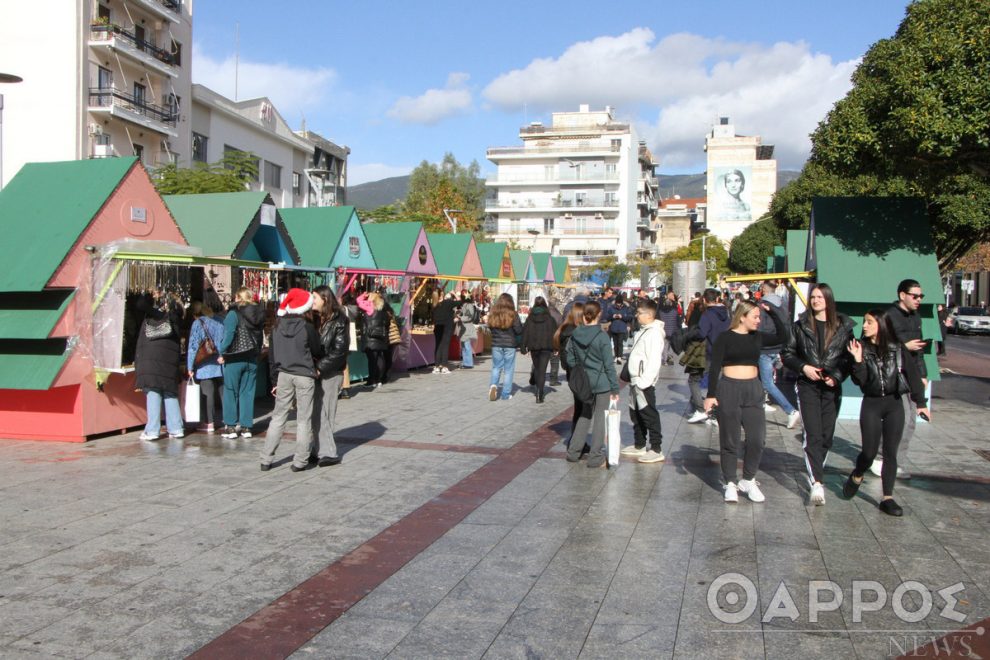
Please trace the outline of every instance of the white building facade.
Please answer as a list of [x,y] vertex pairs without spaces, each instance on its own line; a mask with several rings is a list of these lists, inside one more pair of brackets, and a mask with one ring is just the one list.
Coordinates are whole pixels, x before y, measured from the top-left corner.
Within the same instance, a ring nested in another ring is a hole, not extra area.
[[4,115],[3,176],[5,184],[27,162],[138,155],[148,168],[173,162],[186,167],[190,161],[190,137],[192,0],[36,0],[0,3],[0,59],[6,72],[23,77],[23,83],[2,86],[5,102]]
[[760,136],[740,136],[735,134],[735,129],[728,117],[720,117],[706,138],[705,147],[707,154],[707,225],[709,230],[723,241],[730,241],[748,226],[767,212],[776,189],[777,164],[773,157],[773,145],[763,145]]
[[487,180],[486,231],[495,241],[512,241],[524,248],[568,257],[572,266],[591,265],[604,256],[616,256],[620,261],[649,243],[650,199],[656,200],[658,188],[651,155],[648,168],[641,164],[639,142],[631,125],[614,121],[612,108],[592,112],[586,104],[577,111],[553,113],[550,127],[537,122],[520,130],[521,147],[496,147],[488,149],[487,158],[497,166],[497,174]]

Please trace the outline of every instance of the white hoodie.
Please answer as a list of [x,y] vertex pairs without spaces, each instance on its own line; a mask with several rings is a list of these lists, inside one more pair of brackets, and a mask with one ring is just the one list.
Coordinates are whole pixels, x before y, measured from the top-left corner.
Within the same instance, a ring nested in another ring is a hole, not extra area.
[[665,338],[663,321],[655,320],[648,325],[644,326],[635,334],[633,347],[628,358],[628,365],[632,385],[640,389],[644,389],[654,386],[659,378]]

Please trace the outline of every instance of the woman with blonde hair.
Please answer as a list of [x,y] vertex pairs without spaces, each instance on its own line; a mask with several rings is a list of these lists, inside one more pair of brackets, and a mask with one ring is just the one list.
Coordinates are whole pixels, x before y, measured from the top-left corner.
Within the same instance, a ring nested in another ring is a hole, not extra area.
[[[745,300],[739,303],[730,323],[729,329],[718,336],[713,344],[708,395],[703,404],[706,413],[717,407],[721,465],[724,483],[724,502],[738,503],[738,492],[744,492],[752,502],[764,502],[765,498],[755,478],[762,455],[766,432],[766,425],[764,405],[765,395],[758,369],[760,351],[763,346],[779,341],[778,336],[786,336],[786,325],[776,310],[765,303],[760,306],[753,302]],[[746,437],[743,477],[737,484],[736,476],[739,447],[743,429]],[[775,333],[760,332],[760,307],[767,312],[775,327]]]
[[212,435],[215,431],[216,394],[223,391],[223,369],[220,356],[217,352],[197,364],[196,359],[200,346],[209,339],[217,348],[222,345],[224,334],[224,326],[215,319],[211,308],[199,301],[194,301],[190,308],[192,320],[187,345],[187,369],[189,378],[199,383],[206,402],[205,409],[205,423],[198,429]]
[[488,315],[488,323],[492,336],[492,367],[489,394],[489,401],[496,401],[499,397],[499,381],[503,378],[501,397],[503,401],[511,399],[512,395],[516,351],[522,336],[523,328],[515,308],[514,300],[510,294],[501,294]]
[[365,352],[367,356],[369,372],[368,383],[374,390],[379,390],[388,379],[390,362],[388,353],[392,350],[389,344],[389,331],[391,319],[390,309],[381,295],[375,292],[361,294],[356,301],[364,314],[363,323],[364,330],[363,335],[365,342]]
[[254,293],[248,287],[241,287],[236,291],[233,303],[224,320],[224,337],[219,349],[222,356],[224,369],[223,413],[225,427],[221,435],[225,438],[251,438],[257,377],[257,360],[261,351],[265,318],[264,309],[256,302]]

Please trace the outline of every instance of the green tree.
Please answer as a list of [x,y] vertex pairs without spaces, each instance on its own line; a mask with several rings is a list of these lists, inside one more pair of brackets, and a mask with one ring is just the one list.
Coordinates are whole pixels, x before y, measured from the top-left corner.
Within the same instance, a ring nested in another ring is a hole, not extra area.
[[731,243],[729,255],[729,266],[735,271],[743,273],[764,273],[766,269],[766,258],[773,255],[773,250],[775,246],[784,244],[784,232],[778,228],[772,217],[766,216],[751,224],[738,236]]
[[180,168],[172,163],[154,171],[152,176],[156,189],[160,195],[213,193],[220,192],[236,192],[245,190],[250,182],[258,180],[258,158],[252,154],[238,151],[230,151],[221,160],[211,164],[197,164],[190,168]]
[[[688,245],[666,253],[661,257],[659,272],[663,281],[671,283],[673,274],[673,263],[679,261],[696,261],[702,259],[702,242],[698,236],[698,240],[694,240]],[[731,272],[728,263],[728,254],[723,243],[714,235],[708,233],[708,238],[704,241],[705,260],[709,262],[708,273],[708,279],[718,278]]]
[[812,135],[812,154],[800,177],[774,198],[770,212],[779,228],[807,227],[812,195],[918,196],[925,200],[931,220],[936,253],[943,268],[958,261],[974,243],[990,240],[990,84],[990,13],[985,0],[918,0],[911,3],[895,35],[872,45],[853,75],[853,88],[830,112]]
[[362,212],[360,217],[363,222],[387,223],[392,222],[406,222],[411,221],[422,222],[426,231],[433,233],[450,232],[450,226],[444,219],[421,213],[407,213],[399,205],[385,205],[370,211]]
[[457,232],[476,232],[480,230],[484,211],[485,189],[484,182],[480,177],[480,167],[476,161],[465,167],[451,154],[447,152],[440,164],[432,164],[425,160],[411,172],[407,196],[402,208],[405,214],[428,216],[436,220],[433,231],[450,232],[451,228],[443,213],[443,209],[455,209],[463,212],[450,214],[457,219]]

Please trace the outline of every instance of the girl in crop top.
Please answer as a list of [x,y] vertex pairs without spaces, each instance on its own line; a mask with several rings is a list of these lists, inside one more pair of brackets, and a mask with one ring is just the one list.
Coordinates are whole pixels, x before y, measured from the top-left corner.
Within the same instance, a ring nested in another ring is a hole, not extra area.
[[[783,319],[779,318],[776,309],[763,305],[774,325],[774,333],[760,329],[760,307],[752,301],[740,301],[734,313],[729,329],[718,336],[713,345],[708,396],[704,403],[706,412],[716,407],[719,426],[720,456],[724,482],[724,498],[727,503],[738,502],[738,491],[746,494],[753,502],[763,502],[765,498],[755,478],[762,454],[766,431],[766,424],[764,407],[765,391],[759,379],[758,364],[760,350],[763,346],[781,343],[787,332]],[[743,479],[736,482],[737,459],[742,430],[745,430],[746,444],[744,456]]]

